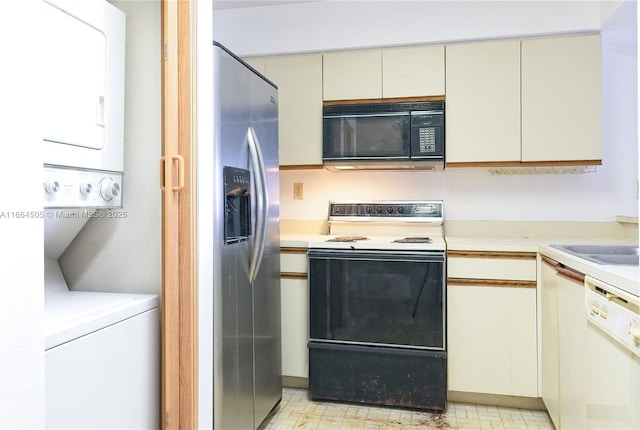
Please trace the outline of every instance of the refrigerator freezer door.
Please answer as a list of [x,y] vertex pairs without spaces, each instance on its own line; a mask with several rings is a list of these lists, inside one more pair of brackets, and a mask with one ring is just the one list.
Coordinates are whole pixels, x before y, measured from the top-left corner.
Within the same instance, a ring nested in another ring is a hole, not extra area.
[[[280,284],[279,257],[279,207],[277,92],[275,87],[221,47],[214,46],[214,116],[215,132],[213,185],[214,189],[214,238],[218,238],[213,245],[213,315],[214,327],[213,376],[213,418],[214,428],[229,429],[256,429],[281,398]],[[227,201],[227,193],[222,184],[225,166],[249,172],[251,196],[251,232],[246,239],[225,243],[223,210]]]
[[[214,244],[213,259],[219,259],[220,272],[214,275],[214,326],[218,321],[221,325],[221,339],[214,339],[214,344],[222,346],[214,349],[214,404],[213,411],[215,428],[228,429],[253,429],[253,304],[252,289],[249,279],[249,261],[252,244],[251,235],[247,240],[228,242],[219,240]],[[251,100],[250,93],[250,71],[226,52],[216,49],[214,60],[215,122],[214,183],[222,181],[224,166],[250,171],[246,131],[250,125]],[[222,238],[223,221],[226,199],[222,189],[214,189],[215,229],[219,231],[217,237]]]

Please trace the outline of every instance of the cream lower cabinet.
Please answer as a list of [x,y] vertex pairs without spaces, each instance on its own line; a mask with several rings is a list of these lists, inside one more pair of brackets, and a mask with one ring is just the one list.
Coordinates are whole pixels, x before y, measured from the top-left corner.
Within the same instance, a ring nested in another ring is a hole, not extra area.
[[322,96],[323,88],[322,65],[322,55],[318,54],[257,58],[251,58],[246,60],[249,64],[278,86],[279,120],[279,166],[292,166],[312,168],[320,168],[322,164]]
[[537,339],[536,316],[536,253],[513,253],[472,251],[458,252],[449,250],[447,259],[448,269],[447,296],[448,370],[448,391],[528,397],[537,398]]
[[541,291],[542,303],[541,312],[542,364],[542,397],[556,428],[569,429],[587,429],[588,378],[599,376],[590,371],[586,351],[589,343],[587,321],[584,315],[584,275],[571,270],[543,256],[542,262]]
[[281,289],[282,363],[283,385],[288,386],[305,386],[308,375],[308,352],[307,345],[308,341],[309,301],[306,248],[281,248]]
[[558,295],[555,268],[558,264],[543,257],[541,261],[540,280],[540,311],[541,319],[540,323],[541,333],[540,339],[541,375],[541,396],[549,414],[556,428],[560,428],[559,357],[559,345],[558,341],[559,335],[558,312]]

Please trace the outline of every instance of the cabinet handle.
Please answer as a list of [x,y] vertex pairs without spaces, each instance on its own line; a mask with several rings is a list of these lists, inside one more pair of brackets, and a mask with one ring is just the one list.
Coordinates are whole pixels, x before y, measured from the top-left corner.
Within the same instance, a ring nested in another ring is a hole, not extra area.
[[571,280],[575,281],[584,285],[585,275],[583,274],[575,271],[559,265],[559,266],[555,267],[555,269],[559,275]]

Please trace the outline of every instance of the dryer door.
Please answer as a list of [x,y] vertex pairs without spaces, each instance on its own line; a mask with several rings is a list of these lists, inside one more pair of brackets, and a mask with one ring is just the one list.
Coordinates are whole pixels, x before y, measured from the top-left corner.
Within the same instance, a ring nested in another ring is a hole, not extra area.
[[44,105],[44,139],[48,141],[97,149],[102,149],[105,143],[105,113],[104,109],[106,85],[105,77],[106,63],[106,36],[99,30],[53,6],[46,4],[47,22],[54,28],[43,40],[46,46],[43,77],[46,79]]

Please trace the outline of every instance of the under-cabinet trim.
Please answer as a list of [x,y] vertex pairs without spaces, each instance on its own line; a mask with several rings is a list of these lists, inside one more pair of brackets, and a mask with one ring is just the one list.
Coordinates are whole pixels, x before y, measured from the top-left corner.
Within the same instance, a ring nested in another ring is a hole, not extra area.
[[280,252],[284,254],[306,254],[308,250],[307,248],[287,247],[280,247]]
[[463,258],[486,259],[507,259],[530,260],[537,260],[537,252],[525,252],[503,251],[469,251],[447,250],[447,258]]
[[280,165],[279,168],[280,171],[289,171],[310,170],[322,170],[324,169],[324,165],[320,164],[310,164],[304,165],[300,164],[302,165]]
[[481,287],[519,288],[530,288],[534,289],[537,288],[537,281],[513,280],[484,279],[470,278],[447,278],[447,286],[458,286]]
[[282,279],[304,280],[308,280],[308,276],[306,273],[292,272],[281,272],[280,277]]
[[327,100],[323,101],[323,106],[340,105],[357,104],[368,103],[395,103],[412,102],[435,101],[445,101],[445,95],[433,95],[431,96],[401,97],[391,98],[358,99],[342,100]]
[[446,168],[460,168],[497,167],[534,167],[557,166],[602,166],[602,160],[549,160],[547,161],[498,161],[494,162],[490,161],[484,162],[447,162],[445,165]]

